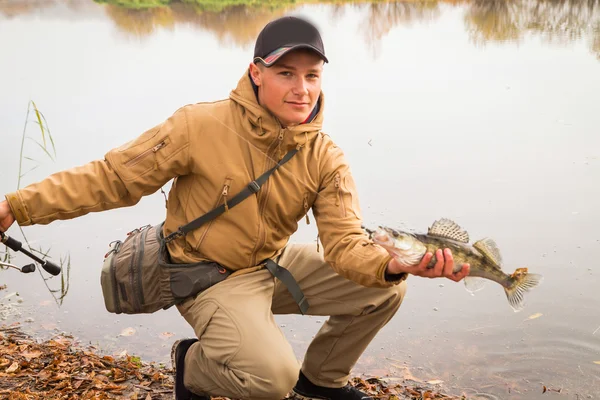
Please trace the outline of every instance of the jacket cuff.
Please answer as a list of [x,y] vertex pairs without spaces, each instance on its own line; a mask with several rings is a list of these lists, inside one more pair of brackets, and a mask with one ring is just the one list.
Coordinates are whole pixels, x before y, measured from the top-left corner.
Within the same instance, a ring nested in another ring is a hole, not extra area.
[[389,286],[401,283],[408,278],[408,273],[405,272],[397,274],[391,274],[387,272],[387,268],[388,264],[392,259],[391,255],[388,255],[384,260],[383,264],[380,267],[377,275],[380,281],[385,282],[385,286]]
[[21,226],[26,226],[32,224],[32,222],[26,207],[22,200],[20,195],[18,191],[6,195],[5,197],[9,205],[17,223]]
[[407,279],[408,275],[409,274],[405,272],[397,274],[390,274],[386,272],[384,276],[384,277],[387,282],[398,283],[399,283]]

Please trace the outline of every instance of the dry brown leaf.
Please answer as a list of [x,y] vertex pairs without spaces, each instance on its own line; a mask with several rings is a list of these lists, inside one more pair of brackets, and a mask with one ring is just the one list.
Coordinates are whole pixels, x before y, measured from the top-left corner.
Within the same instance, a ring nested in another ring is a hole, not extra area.
[[15,361],[6,369],[6,373],[12,373],[16,372],[19,368],[19,364]]
[[113,381],[116,382],[116,383],[125,381],[127,379],[126,375],[122,370],[117,368],[114,368],[112,369]]
[[152,400],[152,398],[150,394],[148,393],[145,400]]
[[536,319],[542,316],[544,314],[540,313],[536,313],[531,315],[524,321]]
[[22,356],[29,361],[42,355],[42,352],[38,350],[34,350],[32,351],[26,351],[21,353],[21,357]]
[[164,332],[159,335],[159,336],[161,339],[166,340],[173,336],[174,334],[175,333],[168,332]]
[[126,328],[121,332],[120,336],[131,336],[135,334],[136,332],[135,328],[129,327],[127,328]]

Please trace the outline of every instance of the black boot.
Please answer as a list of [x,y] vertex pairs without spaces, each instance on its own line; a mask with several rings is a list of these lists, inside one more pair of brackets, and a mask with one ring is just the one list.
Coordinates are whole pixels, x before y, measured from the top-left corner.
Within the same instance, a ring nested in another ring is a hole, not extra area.
[[185,356],[190,346],[199,340],[195,339],[183,339],[175,342],[172,348],[171,357],[173,367],[175,375],[174,390],[175,400],[210,400],[210,396],[205,396],[197,395],[188,390],[184,385],[184,366]]
[[299,400],[374,400],[369,395],[357,389],[349,384],[341,388],[330,388],[318,386],[309,381],[307,377],[300,371],[299,379],[292,391],[293,396],[292,399]]

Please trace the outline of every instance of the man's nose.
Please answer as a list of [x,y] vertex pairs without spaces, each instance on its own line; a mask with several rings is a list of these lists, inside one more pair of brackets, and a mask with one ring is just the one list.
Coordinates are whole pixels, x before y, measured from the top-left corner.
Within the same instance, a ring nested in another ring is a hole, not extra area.
[[303,95],[308,94],[308,87],[307,83],[304,78],[301,78],[297,79],[293,88],[293,93],[299,95]]

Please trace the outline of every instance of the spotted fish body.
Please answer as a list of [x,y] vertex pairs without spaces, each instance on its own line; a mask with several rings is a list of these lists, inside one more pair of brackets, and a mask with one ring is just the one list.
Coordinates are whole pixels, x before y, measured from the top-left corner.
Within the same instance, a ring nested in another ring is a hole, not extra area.
[[493,240],[488,238],[482,239],[470,245],[468,233],[454,222],[447,219],[439,219],[429,228],[427,234],[412,233],[396,230],[386,227],[381,227],[374,231],[367,230],[373,242],[385,248],[395,258],[401,263],[408,266],[416,266],[428,251],[435,255],[427,266],[432,269],[436,262],[435,252],[439,249],[449,248],[452,252],[454,263],[454,272],[460,271],[463,264],[468,263],[470,267],[469,275],[464,278],[465,287],[472,293],[483,288],[486,280],[493,281],[504,287],[510,306],[516,311],[520,311],[524,304],[524,293],[539,284],[542,279],[541,275],[528,273],[526,268],[520,268],[510,275],[501,270],[502,260],[499,249]]

